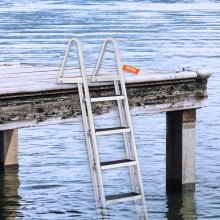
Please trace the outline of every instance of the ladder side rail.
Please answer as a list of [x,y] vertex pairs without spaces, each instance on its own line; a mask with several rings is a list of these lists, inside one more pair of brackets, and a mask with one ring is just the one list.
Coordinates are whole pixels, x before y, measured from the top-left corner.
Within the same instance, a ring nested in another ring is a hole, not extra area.
[[133,150],[134,157],[137,162],[137,174],[139,182],[139,189],[142,196],[142,199],[144,211],[146,219],[148,219],[147,215],[146,202],[145,200],[143,187],[140,170],[139,162],[137,152],[135,139],[133,129],[130,113],[129,106],[126,89],[125,84],[124,76],[123,74],[122,67],[120,59],[120,55],[118,47],[117,42],[115,39],[111,39],[112,42],[114,47],[117,65],[121,86],[122,93],[125,97],[124,102],[125,103],[124,105],[127,118],[128,124],[131,129],[131,133],[130,131],[131,136],[132,152]]
[[89,164],[90,173],[92,181],[93,189],[93,193],[95,198],[95,202],[98,219],[102,219],[102,213],[100,213],[99,206],[100,208],[99,195],[100,197],[99,193],[97,180],[96,176],[94,172],[94,156],[92,152],[92,146],[91,139],[88,132],[89,132],[89,127],[88,123],[87,116],[86,108],[84,99],[82,83],[78,83],[77,85],[78,85],[79,94],[80,102],[82,113],[82,117],[84,129],[85,137],[86,141],[87,149]]
[[[125,112],[124,112],[122,100],[117,100],[118,107],[119,111],[120,122],[122,127],[127,127],[125,117]],[[125,145],[125,149],[126,155],[128,159],[131,159],[131,153],[129,143],[128,133],[123,133],[123,138]],[[129,171],[131,179],[132,188],[133,192],[136,192],[136,181],[134,175],[135,174],[134,171],[133,167],[129,166]],[[120,95],[120,89],[117,81],[114,81],[114,83],[116,95]]]
[[97,142],[96,138],[95,129],[93,121],[92,109],[90,100],[90,96],[89,91],[87,79],[85,67],[83,54],[81,44],[78,40],[77,42],[78,52],[80,62],[81,70],[83,81],[85,96],[86,105],[87,109],[88,119],[91,137],[94,153],[94,155],[96,163],[95,165],[97,176],[100,192],[100,197],[102,212],[103,210],[103,215],[107,216],[107,210],[106,205],[104,192],[104,188],[102,176],[101,171],[100,162],[98,150]]
[[125,106],[124,104],[125,109],[126,117],[127,115],[128,124],[131,130],[130,135],[131,135],[131,139],[132,151],[135,159],[137,163],[136,168],[137,166],[136,172],[138,179],[138,185],[139,191],[142,196],[142,200],[144,212],[145,214],[145,218],[148,219],[147,214],[146,203],[145,199],[143,186],[141,174],[140,169],[139,160],[138,158],[136,144],[133,129],[131,118],[130,114],[129,105],[126,92],[125,84],[122,83],[121,85],[122,87],[122,92],[125,96],[124,103],[125,101]]
[[[127,126],[126,117],[125,111],[123,105],[122,100],[118,100],[119,115],[120,117],[121,125],[123,126]],[[129,171],[131,183],[133,193],[137,191],[136,185],[137,183],[135,177],[135,170],[133,166],[129,166]],[[125,149],[127,158],[129,158],[132,156],[131,153],[129,143],[128,133],[123,133],[123,137],[125,145]],[[135,204],[137,216],[138,217],[136,218],[141,220],[142,216],[140,215],[141,211],[140,208],[140,204],[138,200],[135,200]],[[120,95],[119,81],[114,81],[114,83],[116,95]]]

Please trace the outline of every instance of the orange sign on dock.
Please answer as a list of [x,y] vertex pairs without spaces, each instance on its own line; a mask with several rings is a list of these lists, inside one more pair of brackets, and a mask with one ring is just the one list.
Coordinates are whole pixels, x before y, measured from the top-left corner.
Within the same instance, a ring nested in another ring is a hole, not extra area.
[[124,65],[123,68],[124,71],[130,72],[136,74],[138,74],[140,69],[126,65]]

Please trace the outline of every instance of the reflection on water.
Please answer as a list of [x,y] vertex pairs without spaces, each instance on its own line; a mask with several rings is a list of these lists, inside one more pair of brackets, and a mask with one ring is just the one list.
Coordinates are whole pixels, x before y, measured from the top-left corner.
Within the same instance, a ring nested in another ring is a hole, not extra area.
[[196,209],[194,197],[194,192],[189,192],[191,193],[181,193],[183,194],[177,193],[167,193],[167,211],[166,216],[168,220],[192,220],[196,219]]
[[16,170],[9,170],[5,173],[0,173],[0,218],[1,220],[4,219],[13,220],[15,219],[17,215],[17,211],[19,206],[19,199],[18,192],[19,184],[18,171]]

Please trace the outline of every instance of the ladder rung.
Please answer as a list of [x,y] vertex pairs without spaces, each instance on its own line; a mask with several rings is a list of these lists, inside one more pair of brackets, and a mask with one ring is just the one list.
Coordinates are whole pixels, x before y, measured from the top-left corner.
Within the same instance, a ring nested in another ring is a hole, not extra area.
[[129,166],[136,165],[136,161],[128,159],[123,159],[125,160],[117,160],[113,161],[103,162],[100,163],[101,167],[102,170],[114,168],[124,167],[125,166]]
[[91,102],[96,102],[107,101],[122,100],[124,99],[124,96],[116,95],[118,96],[111,96],[103,97],[99,97],[91,98]]
[[106,196],[106,203],[109,204],[120,202],[135,200],[141,199],[141,194],[139,194],[135,192],[131,192],[129,193],[123,193],[116,195],[110,195]]
[[83,83],[82,77],[64,77],[66,78],[63,77],[59,79],[58,83]]
[[121,133],[130,132],[130,128],[126,127],[117,127],[113,128],[109,128],[101,129],[96,129],[95,131],[97,136],[102,135],[107,135]]

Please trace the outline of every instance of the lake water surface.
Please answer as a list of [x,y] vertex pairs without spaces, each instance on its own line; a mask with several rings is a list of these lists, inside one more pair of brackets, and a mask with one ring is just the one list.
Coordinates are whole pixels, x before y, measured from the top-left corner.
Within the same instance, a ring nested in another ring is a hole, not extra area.
[[[133,108],[131,110],[140,161],[145,194],[148,208],[149,219],[156,220],[163,220],[220,219],[220,140],[219,136],[220,128],[220,78],[219,74],[220,60],[220,1],[197,0],[191,1],[175,1],[159,0],[151,1],[129,0],[125,1],[59,0],[50,1],[30,0],[1,0],[0,5],[0,62],[16,62],[47,65],[60,65],[68,38],[75,37],[80,38],[84,44],[86,65],[90,67],[95,64],[102,41],[107,37],[114,37],[118,39],[121,51],[122,62],[141,68],[165,69],[174,70],[182,64],[188,64],[192,68],[211,68],[215,73],[209,80],[209,94],[208,107],[198,110],[197,123],[196,171],[196,189],[195,193],[172,195],[166,193],[165,186],[165,114],[146,114],[143,107]],[[32,128],[19,129],[19,171],[0,175],[0,219],[50,219],[65,220],[74,219],[85,220],[96,219],[95,207],[91,185],[81,118],[77,118],[74,123]],[[111,220],[135,219],[133,206],[116,205],[111,207]],[[124,169],[110,175],[119,181],[108,180],[109,192],[126,187]],[[102,149],[103,158],[112,154],[117,157],[122,153],[118,148],[114,151],[111,147],[120,142],[120,138],[110,138]],[[114,125],[116,117],[114,110],[108,113],[97,117],[99,126],[105,126],[106,122]]]

